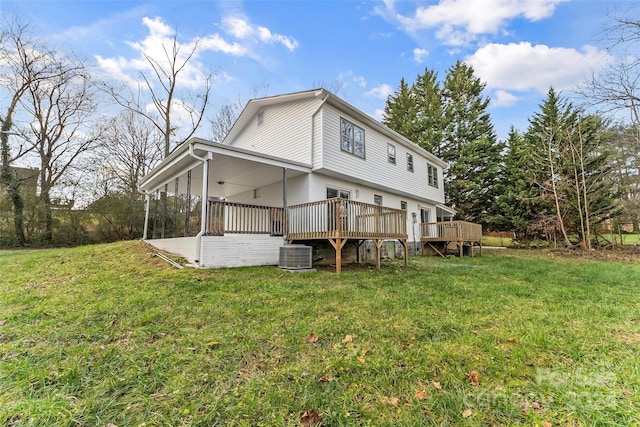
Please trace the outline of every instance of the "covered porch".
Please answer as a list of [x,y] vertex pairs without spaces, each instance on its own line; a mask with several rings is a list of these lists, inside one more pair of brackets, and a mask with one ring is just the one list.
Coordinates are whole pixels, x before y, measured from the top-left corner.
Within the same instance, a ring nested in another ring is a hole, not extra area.
[[141,180],[139,188],[146,196],[145,229],[143,239],[158,248],[184,257],[195,267],[216,267],[278,264],[279,247],[289,243],[321,239],[328,240],[336,251],[336,272],[341,270],[341,249],[348,240],[354,240],[359,247],[365,240],[372,240],[378,249],[376,265],[380,265],[380,246],[384,240],[397,239],[405,246],[405,263],[407,238],[405,211],[338,198],[309,202],[308,186],[304,185],[306,176],[311,173],[311,166],[246,150],[194,138],[177,149],[155,169]]

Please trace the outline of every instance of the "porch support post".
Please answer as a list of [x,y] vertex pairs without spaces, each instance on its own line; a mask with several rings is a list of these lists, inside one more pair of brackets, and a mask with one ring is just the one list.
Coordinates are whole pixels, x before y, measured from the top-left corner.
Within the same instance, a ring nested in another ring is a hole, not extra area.
[[283,235],[283,239],[286,243],[287,239],[288,230],[287,199],[287,169],[283,167],[282,170],[282,193],[283,215],[283,223],[282,227]]
[[146,201],[145,206],[145,219],[144,224],[143,235],[142,240],[147,240],[148,236],[149,215],[150,215],[151,194],[149,193],[145,194],[145,196]]
[[203,162],[203,175],[201,206],[201,229],[197,236],[197,254],[198,258],[197,261],[200,266],[204,265],[203,264],[202,260],[201,237],[206,233],[207,229],[208,209],[208,191],[209,183],[208,185],[209,169],[209,158],[206,158]]
[[334,248],[335,249],[336,267],[336,274],[340,274],[341,272],[341,263],[342,261],[341,256],[341,252],[343,247],[347,241],[347,239],[335,238],[337,239],[328,239],[331,244]]

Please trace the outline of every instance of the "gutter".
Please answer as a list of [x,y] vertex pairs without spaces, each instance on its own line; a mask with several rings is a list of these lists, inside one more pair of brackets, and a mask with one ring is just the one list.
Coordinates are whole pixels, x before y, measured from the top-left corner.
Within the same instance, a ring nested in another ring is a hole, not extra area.
[[201,157],[195,154],[194,147],[194,142],[189,142],[189,155],[195,159],[203,162],[203,181],[202,192],[201,215],[201,228],[199,232],[196,236],[196,256],[194,261],[199,267],[203,267],[203,263],[201,261],[201,254],[202,250],[201,245],[201,238],[206,232],[206,225],[208,205],[208,186],[209,170],[208,163],[212,157],[212,153],[207,153],[206,157]]

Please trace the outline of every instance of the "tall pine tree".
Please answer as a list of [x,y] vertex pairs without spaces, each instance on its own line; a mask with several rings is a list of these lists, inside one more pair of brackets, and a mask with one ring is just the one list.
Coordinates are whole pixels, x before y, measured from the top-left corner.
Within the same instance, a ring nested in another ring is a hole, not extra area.
[[416,106],[412,95],[411,90],[402,77],[399,87],[394,94],[389,96],[386,102],[382,121],[386,126],[413,141],[416,134]]
[[496,195],[494,188],[499,174],[503,144],[498,141],[488,112],[489,98],[482,96],[486,85],[473,75],[473,68],[458,60],[455,65],[449,69],[443,85],[443,113],[444,121],[442,146],[440,156],[450,164],[445,180],[445,189],[449,205],[458,211],[457,218],[485,224],[493,209]]
[[410,87],[402,78],[399,89],[387,99],[383,123],[449,163],[449,168],[445,174],[445,191],[450,206],[457,210],[459,218],[475,222],[485,223],[495,201],[494,187],[500,167],[500,155],[504,144],[498,143],[487,109],[490,100],[482,96],[485,85],[473,75],[473,68],[459,60],[449,71],[442,87],[435,71],[426,69]]

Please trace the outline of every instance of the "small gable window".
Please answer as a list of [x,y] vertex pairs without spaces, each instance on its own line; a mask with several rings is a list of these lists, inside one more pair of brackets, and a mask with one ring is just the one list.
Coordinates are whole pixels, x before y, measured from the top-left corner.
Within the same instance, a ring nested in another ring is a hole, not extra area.
[[257,115],[257,125],[260,126],[264,123],[264,111],[260,111]]

